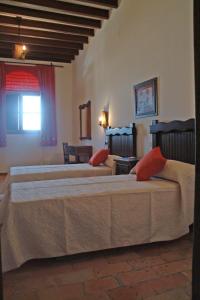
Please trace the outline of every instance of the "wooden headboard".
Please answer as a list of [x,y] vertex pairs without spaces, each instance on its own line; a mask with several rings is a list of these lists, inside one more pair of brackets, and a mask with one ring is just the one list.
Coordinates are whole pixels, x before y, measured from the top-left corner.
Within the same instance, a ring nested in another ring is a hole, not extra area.
[[107,138],[108,147],[110,150],[110,154],[113,154],[118,155],[124,157],[136,156],[136,130],[135,123],[132,123],[130,127],[126,127],[110,128],[106,129],[106,140]]
[[158,120],[153,121],[150,127],[150,132],[152,135],[152,147],[160,146],[161,150],[163,154],[167,159],[171,159],[193,164],[195,163],[195,119],[190,119],[185,121],[173,121],[166,123],[162,122],[158,122]]

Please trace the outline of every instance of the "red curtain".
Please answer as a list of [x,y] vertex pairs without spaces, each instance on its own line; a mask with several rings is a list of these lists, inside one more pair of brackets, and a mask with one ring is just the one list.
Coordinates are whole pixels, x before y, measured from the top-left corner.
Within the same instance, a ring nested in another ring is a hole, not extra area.
[[9,91],[32,92],[41,92],[41,98],[42,114],[41,118],[42,122],[41,131],[41,146],[53,146],[57,145],[56,118],[55,88],[55,71],[53,66],[21,66],[5,65],[4,63],[0,63],[0,147],[6,146],[6,129],[5,96],[5,92]]
[[32,66],[24,67],[25,66],[20,66],[6,65],[6,88],[5,86],[6,91],[10,91],[29,92],[40,92],[40,87],[38,75],[38,70],[36,67]]
[[6,145],[6,130],[5,109],[5,65],[4,63],[0,63],[0,147],[5,147]]
[[42,124],[41,141],[41,145],[44,146],[53,146],[57,145],[56,116],[55,90],[55,71],[53,66],[41,66],[39,67],[40,73],[39,79],[40,83],[42,104]]

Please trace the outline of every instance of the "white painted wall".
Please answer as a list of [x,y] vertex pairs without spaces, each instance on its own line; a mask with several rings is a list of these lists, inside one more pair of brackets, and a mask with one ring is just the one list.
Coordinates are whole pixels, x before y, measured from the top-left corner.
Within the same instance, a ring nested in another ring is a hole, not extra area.
[[62,148],[62,141],[79,143],[79,104],[92,100],[92,141],[84,142],[93,145],[95,149],[104,146],[104,130],[97,125],[99,115],[104,106],[109,105],[111,126],[126,126],[132,122],[136,122],[138,131],[137,148],[138,155],[140,156],[151,147],[151,138],[148,132],[148,128],[153,118],[135,119],[133,85],[157,76],[159,80],[159,120],[166,121],[177,119],[186,119],[194,116],[193,36],[192,0],[122,0],[119,9],[113,10],[110,20],[104,23],[102,29],[97,30],[95,37],[91,38],[89,45],[80,54],[73,65],[68,65],[62,69],[56,69],[57,126],[58,130],[58,147],[40,147],[40,137],[31,135],[7,135],[7,147],[0,149],[0,172],[5,172],[9,166],[51,163],[62,163],[63,159]]
[[73,133],[74,141],[78,142],[79,130],[78,105],[88,100],[92,101],[92,144],[95,149],[104,146],[104,131],[97,125],[99,114],[105,105],[109,105],[110,121],[110,126],[126,126],[132,122],[136,122],[138,131],[137,150],[139,157],[151,147],[151,138],[148,132],[152,118],[135,119],[133,85],[158,76],[159,114],[156,118],[166,122],[175,119],[186,119],[194,116],[194,104],[193,27],[193,13],[192,9],[193,1],[189,0],[122,0],[119,9],[113,10],[110,20],[104,23],[103,28],[97,31],[87,47],[77,58],[73,66]]
[[72,66],[66,64],[64,68],[56,68],[55,74],[56,82],[56,105],[57,109],[56,113],[57,121],[57,128],[58,142],[57,146],[49,147],[40,147],[40,136],[31,134],[15,135],[11,134],[7,135],[7,147],[0,148],[0,172],[6,172],[10,166],[22,165],[43,164],[50,164],[63,163],[62,142],[66,141],[71,142],[72,140]]

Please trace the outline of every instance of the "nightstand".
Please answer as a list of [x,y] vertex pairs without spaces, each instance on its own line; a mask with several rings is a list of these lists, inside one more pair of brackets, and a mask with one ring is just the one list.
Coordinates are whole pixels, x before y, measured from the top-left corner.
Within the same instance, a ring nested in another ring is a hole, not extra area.
[[125,158],[115,159],[116,163],[116,175],[125,174],[129,174],[130,170],[134,167],[139,160],[135,157],[127,157]]

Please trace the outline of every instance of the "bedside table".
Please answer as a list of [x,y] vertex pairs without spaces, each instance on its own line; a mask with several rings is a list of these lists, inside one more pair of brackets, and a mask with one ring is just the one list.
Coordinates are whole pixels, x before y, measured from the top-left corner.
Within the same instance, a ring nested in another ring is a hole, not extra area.
[[127,157],[125,158],[115,159],[116,163],[116,175],[125,174],[129,174],[130,170],[136,165],[139,160],[135,157],[131,158],[132,157]]

